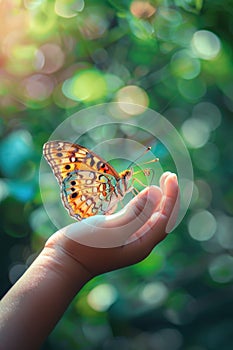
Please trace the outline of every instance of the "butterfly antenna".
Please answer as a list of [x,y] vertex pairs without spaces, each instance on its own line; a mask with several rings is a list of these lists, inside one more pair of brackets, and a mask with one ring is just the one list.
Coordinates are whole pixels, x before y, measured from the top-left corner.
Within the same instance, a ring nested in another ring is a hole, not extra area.
[[[148,176],[152,175],[151,179],[151,183],[154,177],[154,169],[148,168],[144,168],[146,169],[141,169],[133,173],[133,175],[136,175],[140,173],[144,173],[145,176],[150,177]],[[145,162],[144,162],[140,164],[135,165],[135,167],[138,167],[142,165],[154,163],[159,161],[159,158],[155,157],[155,158],[149,161]],[[134,180],[144,186],[145,186],[139,179],[135,178],[134,179]],[[144,152],[143,154],[147,153],[150,149],[151,151],[151,147],[148,147]],[[136,161],[139,157],[135,160]]]
[[[135,164],[135,162],[139,159],[145,154],[149,151],[151,150],[151,146],[150,146],[146,148],[143,153],[138,156],[135,160],[131,162],[127,168],[128,170],[131,166],[132,167],[133,164]],[[151,161],[144,163],[143,164],[151,163],[155,161],[158,161],[158,158],[156,158]]]

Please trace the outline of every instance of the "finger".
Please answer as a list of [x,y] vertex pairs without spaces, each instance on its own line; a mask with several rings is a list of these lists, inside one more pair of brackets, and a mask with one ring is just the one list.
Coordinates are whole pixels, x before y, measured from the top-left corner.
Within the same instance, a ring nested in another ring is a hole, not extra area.
[[167,217],[169,217],[171,214],[173,208],[177,199],[178,195],[178,183],[176,174],[170,173],[165,179],[163,183],[163,187],[164,199],[161,208],[161,213]]
[[177,178],[175,174],[170,174],[172,175],[168,177],[165,182],[165,201],[164,206],[162,209],[162,214],[169,218],[166,226],[166,233],[170,233],[173,228],[176,222],[178,215],[178,214],[180,207],[180,196],[178,182]]
[[178,189],[177,179],[176,175],[171,173],[172,172],[166,172],[161,176],[160,181],[160,185],[162,188],[164,192],[163,198],[160,202],[160,207],[158,211],[154,210],[154,212],[151,217],[149,221],[134,234],[130,237],[127,243],[129,243],[140,237],[153,227],[154,227],[154,223],[156,223],[159,215],[159,211],[164,215],[167,217],[169,216],[171,212],[171,208],[173,207],[173,203],[177,195],[177,187]]
[[[167,226],[168,222],[170,222],[174,209],[176,205],[179,191],[177,178],[176,174],[170,173],[166,178],[164,182],[164,194],[162,208],[161,206],[160,210],[154,213],[153,214],[148,222],[148,226],[149,226],[151,231],[157,232],[155,242],[152,238],[152,243],[157,243],[157,237],[160,241],[162,236],[166,235],[167,231]],[[173,220],[177,218],[174,216]],[[150,235],[153,237],[154,235]]]
[[162,210],[158,211],[155,211],[151,217],[143,227],[137,233],[139,239],[134,240],[133,242],[126,247],[127,254],[137,257],[139,260],[144,258],[154,247],[157,244],[167,236],[166,228],[169,221],[175,205],[178,194],[178,185],[177,178],[175,174],[169,174],[169,176],[166,176],[166,179],[164,183],[165,198]]
[[[105,217],[105,228],[113,228],[123,226],[133,222],[136,217],[144,223],[150,217],[153,212],[158,206],[161,200],[162,196],[162,192],[160,188],[156,186],[150,186],[142,191],[133,199],[119,212],[110,216]],[[135,227],[132,228],[135,230]]]
[[165,171],[167,172],[164,172],[160,178],[160,187],[164,193],[165,186],[165,182],[167,178],[170,174],[173,174],[169,171]]
[[119,246],[125,243],[128,238],[132,234],[145,224],[145,223],[150,217],[160,201],[162,196],[161,190],[155,186],[151,186],[143,191],[137,196],[120,212],[116,214],[107,216],[102,216],[98,215],[74,224],[70,225],[63,229],[64,234],[71,239],[79,243],[89,246],[103,248],[107,248]]

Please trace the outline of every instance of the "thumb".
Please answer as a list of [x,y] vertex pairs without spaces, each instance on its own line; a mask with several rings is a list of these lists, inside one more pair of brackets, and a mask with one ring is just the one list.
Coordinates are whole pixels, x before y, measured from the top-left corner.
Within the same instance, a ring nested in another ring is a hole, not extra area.
[[133,199],[132,199],[128,205],[116,214],[106,216],[98,215],[89,218],[80,222],[75,223],[62,229],[63,233],[69,238],[81,244],[94,247],[103,248],[110,248],[123,245],[127,241],[129,237],[144,225],[153,213],[160,202],[162,197],[162,193],[159,187],[153,186],[146,188]]

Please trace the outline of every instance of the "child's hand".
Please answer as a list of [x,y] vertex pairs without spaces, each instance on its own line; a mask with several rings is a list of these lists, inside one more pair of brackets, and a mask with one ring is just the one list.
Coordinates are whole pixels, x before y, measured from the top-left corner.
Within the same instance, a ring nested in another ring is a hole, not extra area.
[[[138,195],[123,209],[118,213],[108,216],[95,216],[82,221],[70,225],[60,230],[49,239],[46,245],[46,249],[56,249],[60,248],[82,265],[91,276],[139,262],[149,254],[156,244],[162,240],[175,223],[177,208],[178,210],[178,186],[176,174],[165,172],[160,179],[160,187],[154,186],[148,187]],[[173,210],[176,203],[175,211]]]

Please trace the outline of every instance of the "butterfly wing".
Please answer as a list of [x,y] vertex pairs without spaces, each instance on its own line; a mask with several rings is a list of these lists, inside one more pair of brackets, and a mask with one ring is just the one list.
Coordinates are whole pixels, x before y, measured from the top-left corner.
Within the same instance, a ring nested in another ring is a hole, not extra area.
[[119,200],[115,190],[117,182],[120,178],[120,176],[111,165],[93,152],[84,147],[79,145],[61,141],[52,141],[44,144],[43,153],[45,158],[51,167],[53,172],[59,183],[61,188],[61,196],[63,204],[71,216],[78,220],[101,213],[104,214],[108,213]]
[[72,172],[78,170],[90,170],[111,175],[117,179],[121,178],[120,177],[117,171],[109,164],[103,159],[88,149],[82,146],[77,144],[73,144],[69,142],[57,141],[52,141],[45,143],[43,149],[43,154],[52,169],[52,170],[60,185],[61,185],[63,180]]
[[98,214],[106,214],[112,209],[113,203],[118,202],[119,198],[116,194],[115,190],[116,182],[115,178],[111,175],[107,174],[103,174],[99,172],[91,170],[77,170],[79,171],[74,171],[62,182],[61,191],[61,195],[63,203],[69,214],[77,220],[81,220],[88,217]]

